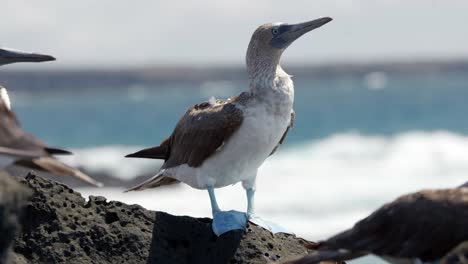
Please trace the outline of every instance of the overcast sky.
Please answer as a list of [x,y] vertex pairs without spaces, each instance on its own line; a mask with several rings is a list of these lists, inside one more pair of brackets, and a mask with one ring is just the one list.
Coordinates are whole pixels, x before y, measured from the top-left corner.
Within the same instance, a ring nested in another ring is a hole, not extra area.
[[462,0],[243,0],[127,0],[85,0],[75,1],[53,0],[4,0],[1,7],[0,24],[0,45],[25,50],[42,51],[56,56],[59,60],[49,66],[103,65],[120,66],[147,64],[243,64],[245,51],[252,32],[260,24],[279,21],[291,23],[306,21],[322,16],[334,17],[333,22],[303,37],[288,49],[283,60],[291,63],[312,64],[340,61],[376,61],[389,59],[456,58],[468,58],[468,1]]

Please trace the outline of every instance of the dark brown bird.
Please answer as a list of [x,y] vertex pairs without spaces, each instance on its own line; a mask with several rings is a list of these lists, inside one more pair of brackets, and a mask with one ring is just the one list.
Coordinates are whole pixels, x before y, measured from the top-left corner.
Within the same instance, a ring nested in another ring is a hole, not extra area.
[[440,190],[425,190],[403,196],[379,209],[366,218],[358,222],[354,227],[318,244],[315,248],[315,252],[295,261],[287,262],[291,264],[307,264],[318,263],[323,260],[349,260],[369,254],[375,254],[392,263],[437,263],[453,249],[463,242],[468,240],[468,182],[460,187]]

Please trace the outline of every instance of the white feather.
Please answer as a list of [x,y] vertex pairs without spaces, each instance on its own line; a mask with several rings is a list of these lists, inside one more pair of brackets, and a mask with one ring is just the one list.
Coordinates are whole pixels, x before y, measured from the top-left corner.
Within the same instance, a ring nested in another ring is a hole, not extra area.
[[8,110],[11,110],[11,102],[7,91],[5,87],[0,86],[0,100],[4,103]]

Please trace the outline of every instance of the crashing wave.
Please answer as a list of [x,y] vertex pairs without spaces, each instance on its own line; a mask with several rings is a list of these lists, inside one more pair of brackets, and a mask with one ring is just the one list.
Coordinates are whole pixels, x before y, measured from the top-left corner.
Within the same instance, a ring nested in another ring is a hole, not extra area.
[[[258,172],[256,202],[258,213],[264,217],[279,223],[310,239],[324,238],[334,232],[347,228],[376,208],[402,194],[425,188],[440,188],[457,186],[468,180],[468,136],[453,133],[445,131],[423,132],[413,131],[390,136],[369,136],[356,133],[345,133],[333,135],[323,139],[284,148],[268,159]],[[130,203],[137,203],[151,209],[195,216],[211,216],[207,193],[184,186],[175,190],[169,189],[153,190],[122,195],[120,190],[110,189],[84,189],[84,193],[104,195],[111,199],[118,199]],[[80,165],[90,170],[107,170],[120,177],[124,177],[151,172],[155,173],[161,164],[154,160],[143,161],[124,159],[124,155],[140,148],[135,147],[110,146],[91,149],[77,150],[74,165]],[[237,186],[216,190],[222,208],[245,210],[245,198],[239,183]],[[188,199],[197,206],[187,206]]]

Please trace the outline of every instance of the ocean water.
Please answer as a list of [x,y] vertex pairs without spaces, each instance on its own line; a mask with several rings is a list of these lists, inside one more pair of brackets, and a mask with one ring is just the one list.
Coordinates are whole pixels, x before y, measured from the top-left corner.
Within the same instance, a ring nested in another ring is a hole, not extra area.
[[[259,170],[256,203],[258,215],[281,224],[300,236],[313,240],[324,239],[351,226],[377,208],[403,194],[425,188],[440,188],[456,186],[468,180],[468,103],[468,70],[438,70],[407,73],[403,71],[355,73],[338,73],[316,76],[303,73],[295,77],[296,97],[295,101],[296,121],[283,146]],[[241,78],[204,80],[195,82],[175,80],[169,81],[129,81],[113,87],[103,85],[95,75],[86,89],[74,83],[59,82],[52,77],[49,89],[29,89],[22,85],[17,89],[10,87],[13,106],[25,128],[52,145],[72,148],[77,155],[65,159],[69,163],[82,166],[93,172],[106,172],[120,178],[130,178],[145,172],[156,172],[161,163],[157,161],[143,161],[124,159],[124,155],[144,147],[156,145],[170,134],[178,119],[188,107],[213,96],[223,98],[239,93],[246,88],[246,81]],[[181,185],[176,187],[125,194],[119,188],[80,188],[83,195],[102,195],[108,198],[141,205],[149,209],[166,211],[176,215],[211,216],[208,195],[204,192]],[[245,195],[240,184],[217,191],[219,205],[225,209],[245,210]],[[374,258],[368,258],[354,263],[381,263]]]

